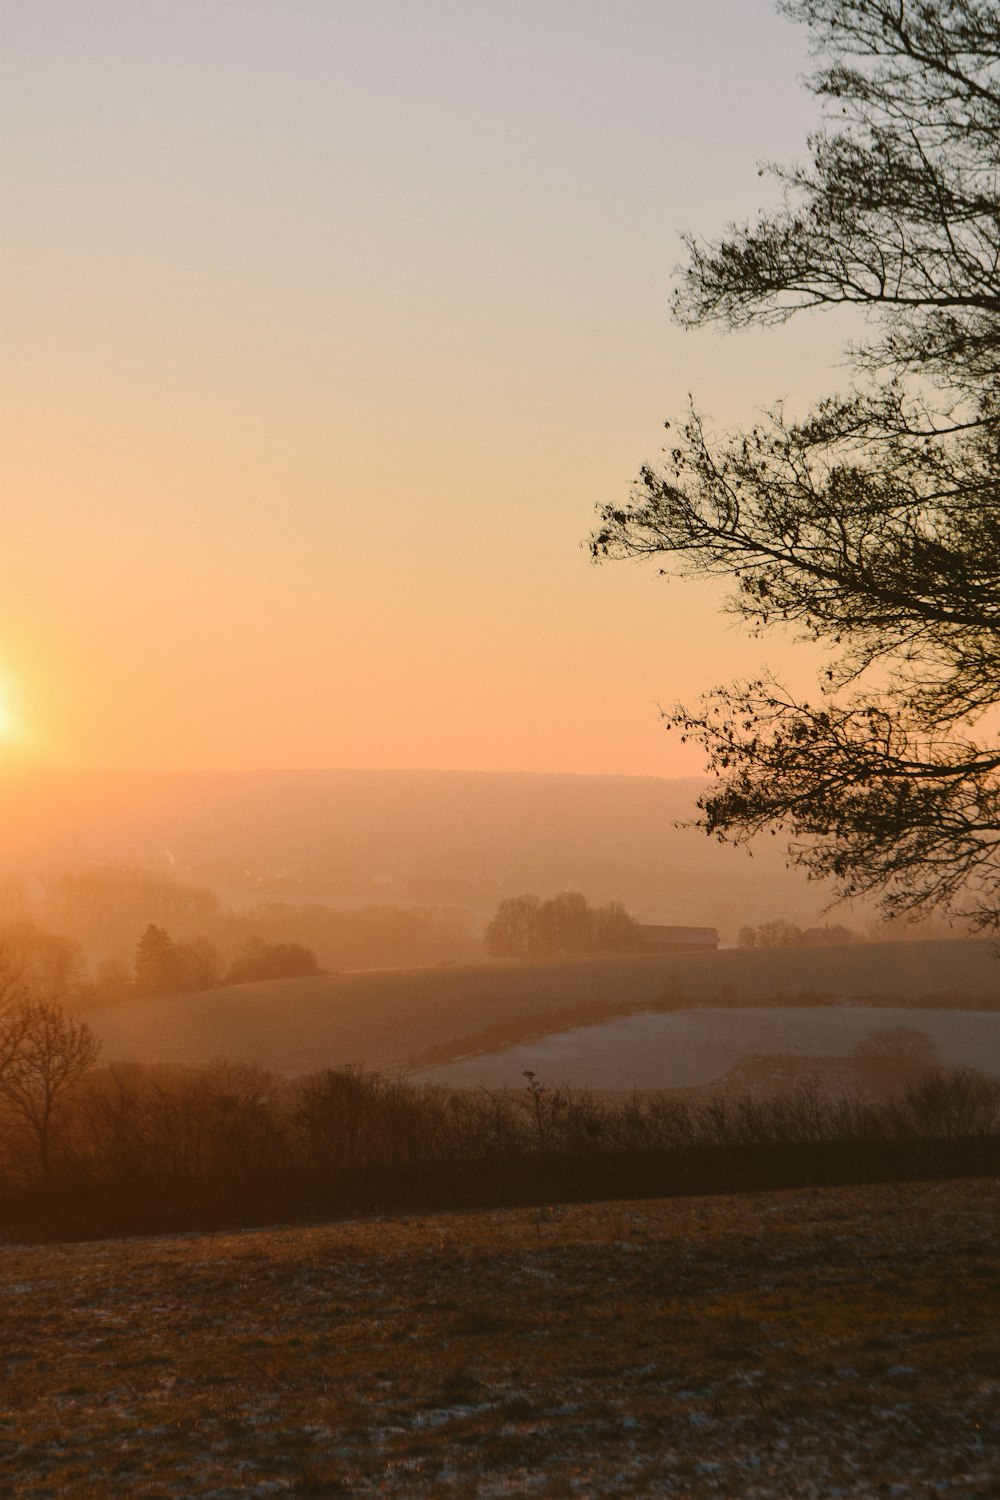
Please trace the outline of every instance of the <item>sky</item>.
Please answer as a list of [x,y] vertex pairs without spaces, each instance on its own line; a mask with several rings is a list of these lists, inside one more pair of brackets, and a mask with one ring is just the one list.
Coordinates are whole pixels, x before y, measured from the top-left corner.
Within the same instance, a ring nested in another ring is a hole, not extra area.
[[378,767],[662,775],[698,774],[701,754],[664,733],[658,710],[767,664],[791,677],[810,666],[808,647],[748,641],[720,612],[718,588],[660,578],[654,565],[591,565],[584,543],[600,503],[623,500],[641,464],[658,459],[667,418],[683,416],[689,393],[719,427],[748,422],[778,398],[795,410],[846,381],[838,322],[805,317],[776,332],[682,331],[668,314],[681,230],[711,235],[774,200],[757,164],[800,156],[819,109],[800,82],[809,65],[805,36],[762,0],[158,0],[1,0],[2,129],[0,731],[8,760],[123,769]]

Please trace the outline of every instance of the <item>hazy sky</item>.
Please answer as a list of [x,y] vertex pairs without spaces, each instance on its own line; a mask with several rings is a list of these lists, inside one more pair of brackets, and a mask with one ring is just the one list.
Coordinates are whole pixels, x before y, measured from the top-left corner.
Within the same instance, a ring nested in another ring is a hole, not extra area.
[[582,546],[597,503],[622,498],[642,462],[654,459],[689,390],[721,423],[747,419],[777,396],[797,404],[835,384],[843,326],[810,320],[770,334],[684,333],[667,310],[680,229],[711,233],[767,202],[775,189],[756,174],[759,159],[800,155],[817,108],[797,79],[808,65],[803,34],[755,0],[3,0],[3,460],[0,559],[0,685],[20,750],[51,764],[130,767],[360,766],[677,774],[700,769],[659,727],[657,707],[782,657],[782,646],[746,643],[717,615],[712,591],[621,564],[593,569]]

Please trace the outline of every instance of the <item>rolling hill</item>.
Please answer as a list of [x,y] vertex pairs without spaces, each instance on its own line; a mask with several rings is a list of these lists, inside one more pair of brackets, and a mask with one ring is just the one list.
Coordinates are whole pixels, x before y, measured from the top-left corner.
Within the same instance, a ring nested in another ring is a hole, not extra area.
[[237,908],[268,900],[323,903],[334,906],[403,905],[463,907],[482,920],[501,898],[531,890],[543,896],[577,888],[596,904],[620,898],[641,921],[715,926],[732,942],[740,926],[783,916],[804,926],[814,924],[829,894],[786,867],[777,841],[758,840],[752,857],[676,823],[693,818],[701,781],[633,777],[336,770],[284,772],[175,774],[38,771],[0,774],[0,874],[32,873],[43,880],[51,870],[110,864],[147,868],[217,891],[226,906]]
[[862,945],[826,949],[742,950],[626,958],[439,967],[434,969],[365,972],[240,985],[186,995],[158,997],[91,1012],[86,1016],[103,1042],[104,1057],[194,1064],[220,1056],[292,1073],[352,1064],[393,1071],[410,1068],[438,1048],[446,1057],[494,1049],[504,1027],[535,1036],[604,1016],[709,1002],[728,1006],[790,1000],[808,993],[860,1004],[948,1001],[973,1007],[1000,1007],[1000,959],[989,940],[961,940]]

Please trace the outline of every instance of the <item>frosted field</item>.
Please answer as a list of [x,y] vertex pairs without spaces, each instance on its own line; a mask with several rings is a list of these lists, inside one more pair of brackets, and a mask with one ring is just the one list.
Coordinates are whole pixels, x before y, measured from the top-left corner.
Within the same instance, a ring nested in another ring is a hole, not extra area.
[[531,1069],[548,1085],[611,1090],[686,1087],[713,1082],[747,1056],[846,1056],[873,1030],[912,1027],[925,1033],[937,1046],[942,1064],[968,1066],[1000,1076],[1000,1012],[840,1006],[836,1007],[716,1008],[642,1014],[555,1034],[492,1053],[469,1057],[412,1075],[417,1080],[466,1087],[522,1086],[524,1070]]
[[0,1250],[0,1360],[10,1371],[0,1423],[0,1493],[12,1500],[165,1500],[375,1500],[568,1500],[678,1500],[985,1500],[998,1494],[1000,1289],[995,1252],[1000,1183],[980,1180],[642,1201],[395,1219],[238,1234],[206,1234]]

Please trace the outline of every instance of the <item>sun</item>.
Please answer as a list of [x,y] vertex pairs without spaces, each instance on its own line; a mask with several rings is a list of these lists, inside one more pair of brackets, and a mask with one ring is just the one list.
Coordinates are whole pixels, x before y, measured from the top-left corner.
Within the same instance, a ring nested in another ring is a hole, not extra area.
[[5,683],[0,682],[0,750],[9,750],[20,738],[20,733],[17,717],[12,706],[10,691]]

